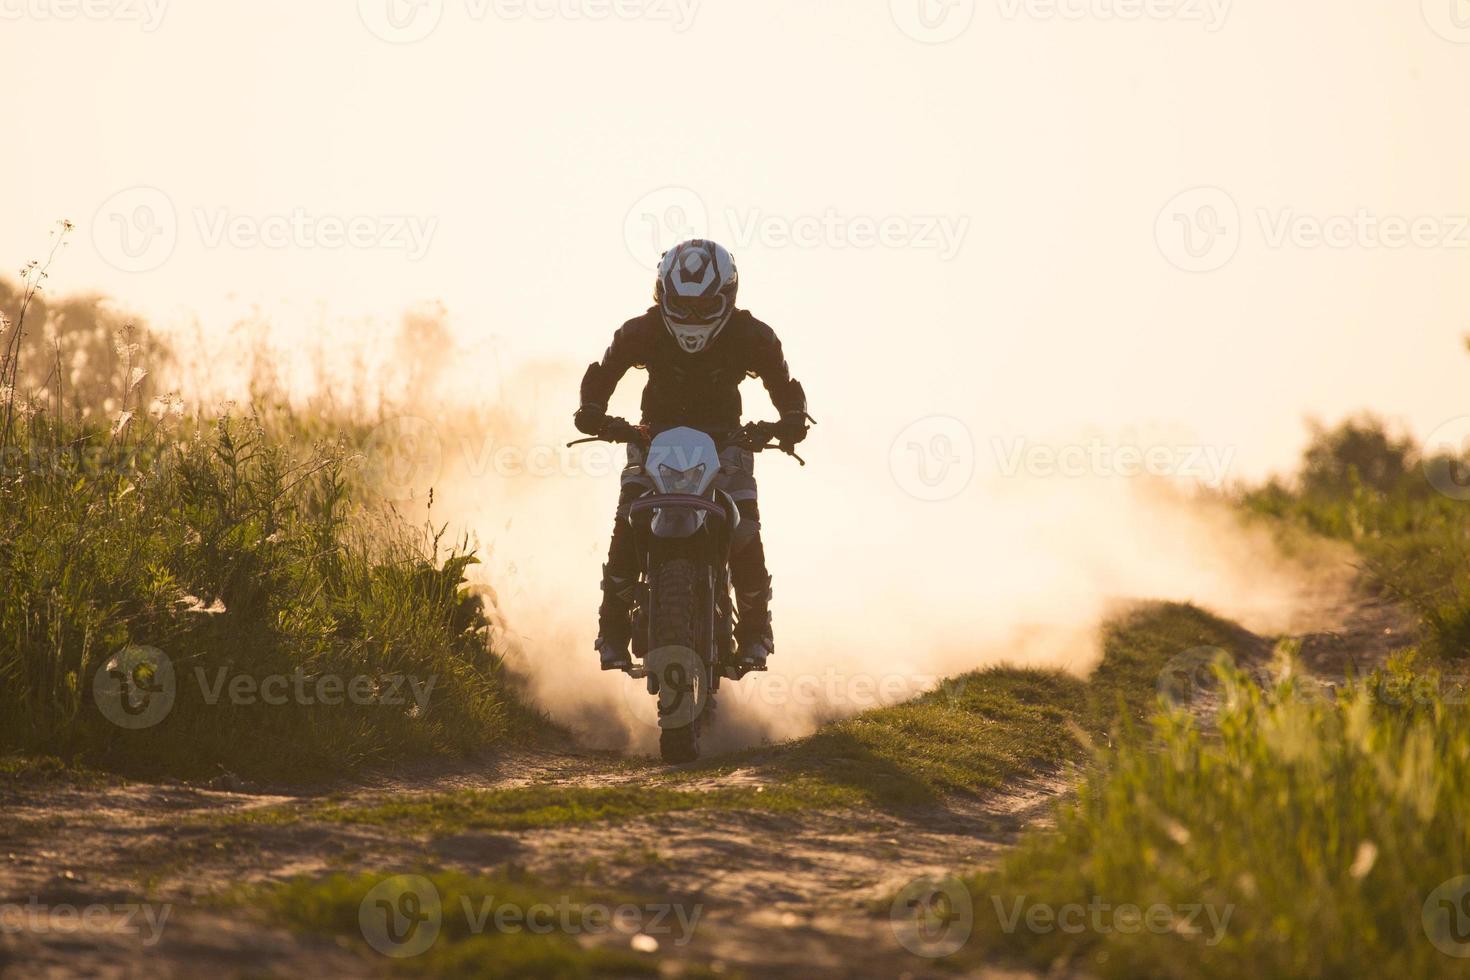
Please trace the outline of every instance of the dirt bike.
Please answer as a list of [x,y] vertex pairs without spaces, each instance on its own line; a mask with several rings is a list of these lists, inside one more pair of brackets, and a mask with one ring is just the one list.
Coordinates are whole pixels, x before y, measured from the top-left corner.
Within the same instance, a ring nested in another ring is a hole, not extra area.
[[729,562],[732,536],[741,519],[734,500],[714,485],[720,468],[718,441],[754,452],[777,448],[806,465],[791,445],[778,442],[776,423],[753,422],[733,432],[713,434],[689,427],[670,428],[650,438],[646,428],[611,418],[599,436],[570,442],[569,446],[592,442],[627,443],[643,449],[645,472],[654,488],[632,503],[627,519],[633,527],[640,574],[634,591],[631,677],[646,679],[648,694],[657,696],[661,758],[668,763],[690,762],[699,757],[699,738],[711,720],[721,679],[739,680],[748,670],[737,662]]

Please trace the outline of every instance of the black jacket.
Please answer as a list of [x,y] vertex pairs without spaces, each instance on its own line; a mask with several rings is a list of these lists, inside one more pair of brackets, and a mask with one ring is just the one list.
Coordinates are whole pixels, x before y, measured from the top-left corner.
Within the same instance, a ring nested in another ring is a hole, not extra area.
[[792,378],[774,330],[744,310],[736,310],[720,334],[702,351],[691,354],[681,349],[665,325],[658,306],[619,327],[601,361],[590,365],[581,385],[581,403],[604,411],[619,381],[631,367],[646,368],[649,377],[642,396],[642,423],[656,430],[685,425],[712,431],[732,430],[740,427],[742,407],[739,385],[747,376],[760,378],[782,417],[804,417],[808,406],[801,385]]

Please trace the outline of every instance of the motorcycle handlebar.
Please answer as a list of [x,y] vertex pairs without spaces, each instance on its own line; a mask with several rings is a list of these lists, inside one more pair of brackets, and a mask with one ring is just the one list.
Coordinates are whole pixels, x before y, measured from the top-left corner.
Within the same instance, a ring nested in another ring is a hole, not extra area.
[[[752,422],[727,435],[730,443],[752,452],[759,452],[769,449],[777,449],[791,456],[804,466],[806,462],[795,451],[794,446],[782,443],[777,439],[778,423],[768,422]],[[622,418],[610,418],[599,434],[568,442],[568,447],[597,442],[607,442],[617,444],[634,444],[646,449],[650,440],[650,434],[647,426],[634,425]]]

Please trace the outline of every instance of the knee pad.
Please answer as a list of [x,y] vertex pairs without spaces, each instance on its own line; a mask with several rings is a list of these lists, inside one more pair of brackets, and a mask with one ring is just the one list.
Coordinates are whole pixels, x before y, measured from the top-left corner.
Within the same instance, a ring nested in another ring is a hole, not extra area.
[[614,568],[611,564],[604,564],[603,569],[602,588],[605,594],[615,596],[619,599],[628,602],[632,602],[636,581],[636,574],[631,577],[625,574],[620,574],[623,570]]
[[761,526],[758,518],[746,517],[743,505],[741,509],[742,513],[740,522],[733,532],[731,538],[731,551],[732,555],[743,553],[753,545],[759,542],[759,538]]

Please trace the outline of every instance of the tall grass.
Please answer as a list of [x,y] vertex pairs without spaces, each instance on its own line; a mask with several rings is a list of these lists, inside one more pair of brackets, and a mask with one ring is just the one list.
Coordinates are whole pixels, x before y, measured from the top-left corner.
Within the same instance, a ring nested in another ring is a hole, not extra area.
[[1371,677],[1338,690],[1313,685],[1292,662],[1290,644],[1278,647],[1278,681],[1265,687],[1224,663],[1217,665],[1222,704],[1207,733],[1196,718],[1160,702],[1146,727],[1124,726],[1084,781],[1075,804],[1061,807],[1055,830],[1033,834],[995,870],[965,880],[974,910],[974,937],[958,959],[1011,957],[1054,972],[1105,976],[1214,977],[1470,976],[1470,711],[1461,689],[1444,685],[1437,665],[1470,652],[1470,504],[1458,498],[1465,459],[1430,455],[1367,415],[1316,431],[1296,478],[1251,490],[1242,500],[1251,511],[1354,544],[1377,586],[1416,609],[1425,625],[1425,649],[1401,651]]
[[1313,532],[1350,542],[1362,557],[1364,569],[1385,593],[1411,607],[1422,617],[1434,654],[1456,658],[1470,657],[1470,502],[1462,498],[1467,460],[1443,455],[1427,456],[1407,438],[1391,434],[1380,420],[1364,415],[1329,429],[1318,429],[1304,455],[1301,472],[1291,484],[1278,480],[1246,493],[1244,502],[1251,511],[1295,523]]
[[[1008,953],[1045,968],[1063,964],[1103,976],[1216,977],[1470,976],[1470,960],[1458,958],[1470,921],[1456,878],[1470,872],[1470,707],[1440,697],[1434,674],[1416,675],[1400,664],[1334,699],[1286,680],[1267,692],[1244,675],[1221,667],[1225,696],[1216,737],[1204,737],[1188,713],[1159,714],[1155,724],[1156,743],[1128,739],[1084,783],[1075,806],[1062,809],[1055,832],[1032,837],[994,872],[970,878],[977,939],[966,955]],[[1020,898],[1024,906],[1108,908],[1075,932],[1048,924],[1004,926]],[[1158,905],[1156,929],[1118,918],[1122,905],[1142,911]]]
[[[357,450],[368,426],[345,415],[329,420],[299,415],[277,404],[207,416],[186,414],[178,400],[147,393],[146,345],[126,329],[111,337],[116,358],[46,371],[24,362],[39,351],[27,333],[51,333],[56,352],[66,347],[66,317],[35,321],[46,265],[34,264],[21,288],[9,289],[10,314],[0,333],[0,422],[0,750],[53,754],[141,774],[204,775],[223,772],[263,779],[314,777],[417,754],[466,751],[504,737],[511,710],[485,607],[465,585],[465,571],[476,559],[466,543],[444,542],[444,528],[415,530],[364,496]],[[148,687],[171,700],[164,716],[141,728],[115,721],[120,697],[137,709]],[[88,398],[88,411],[60,393],[69,377],[74,396]],[[17,388],[28,377],[50,382],[52,389]]]

